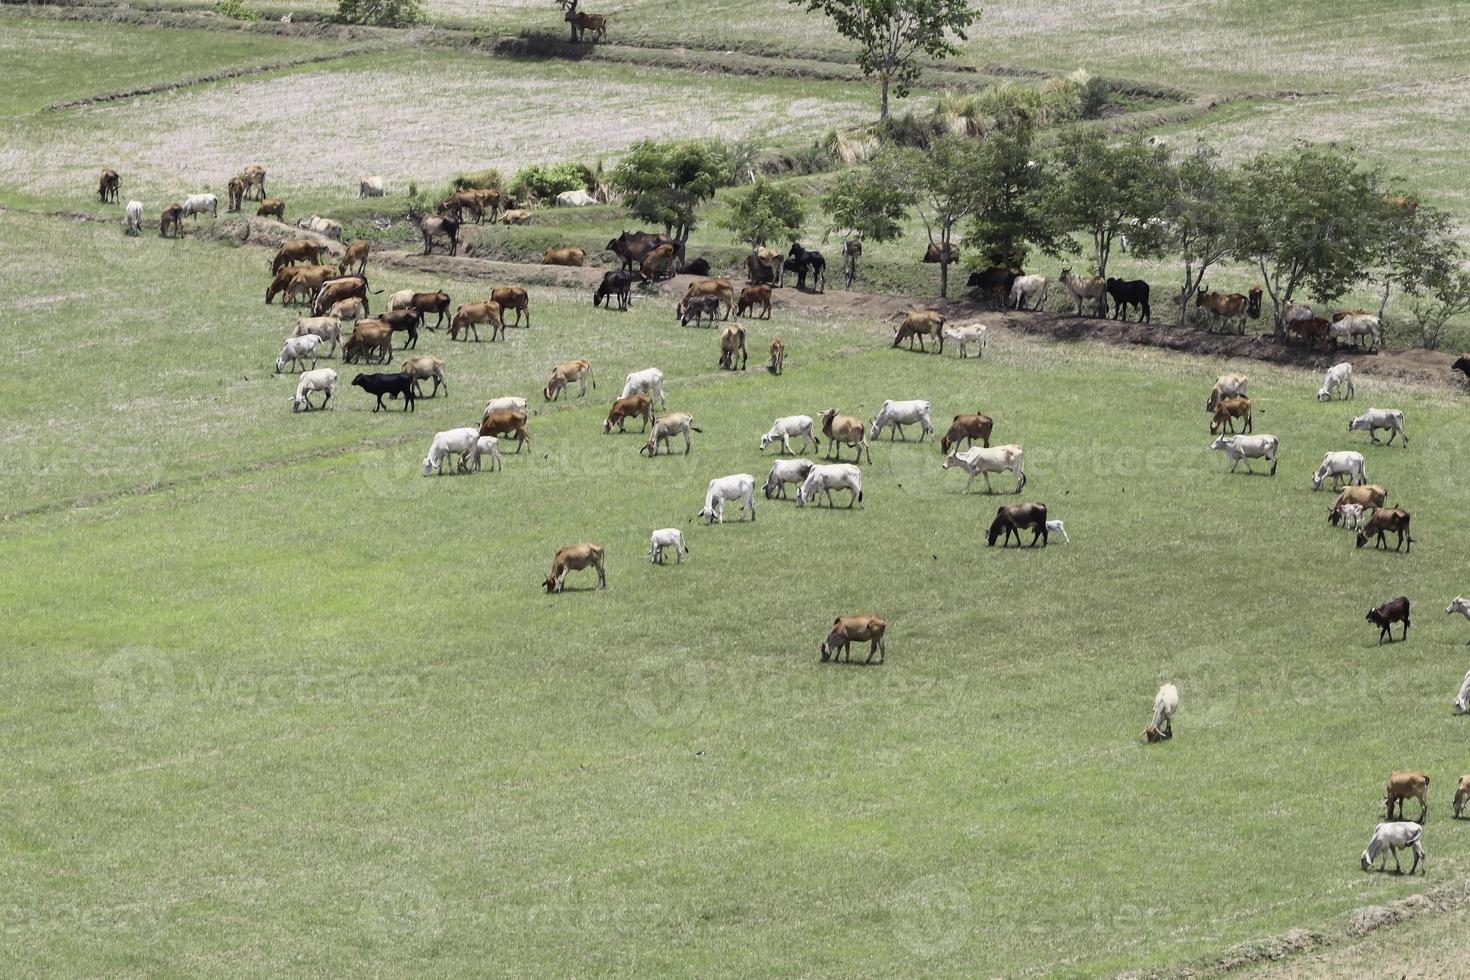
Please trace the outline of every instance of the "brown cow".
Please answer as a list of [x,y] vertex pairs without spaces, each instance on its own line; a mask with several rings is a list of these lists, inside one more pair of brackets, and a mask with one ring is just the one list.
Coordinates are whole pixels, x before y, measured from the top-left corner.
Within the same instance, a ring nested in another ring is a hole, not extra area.
[[614,424],[620,433],[625,432],[626,421],[633,418],[641,418],[644,424],[639,432],[645,432],[654,419],[651,398],[644,394],[632,394],[618,399],[614,402],[604,423],[604,434],[610,434]]
[[420,326],[426,326],[426,315],[435,314],[437,318],[435,324],[427,329],[436,330],[441,326],[448,315],[452,297],[442,291],[415,293],[412,297],[408,308],[416,312]]
[[768,284],[746,286],[742,289],[736,311],[737,316],[746,314],[748,310],[753,312],[758,304],[763,310],[758,318],[769,319],[771,311],[771,288]]
[[905,313],[895,314],[894,319],[902,317],[902,321],[895,329],[895,336],[891,346],[897,348],[904,339],[909,339],[909,350],[913,349],[914,339],[918,339],[920,350],[925,351],[924,337],[932,333],[938,340],[938,353],[942,354],[943,346],[943,328],[946,318],[936,311],[919,309],[914,309]]
[[585,265],[585,251],[579,247],[569,247],[548,249],[544,254],[540,264],[551,265],[581,267]]
[[686,304],[696,296],[716,295],[725,305],[725,319],[729,319],[730,314],[735,304],[735,296],[732,283],[729,279],[702,279],[691,283],[676,307],[677,316],[683,317]]
[[437,209],[439,214],[451,213],[458,220],[463,221],[463,213],[467,210],[473,215],[476,224],[483,223],[484,210],[476,193],[471,190],[462,190],[456,192],[446,199],[438,204]]
[[160,222],[160,237],[182,237],[182,224],[183,208],[181,204],[173,203],[162,210]]
[[464,304],[458,307],[451,321],[449,334],[451,340],[459,340],[459,335],[463,330],[466,341],[473,332],[475,342],[479,342],[477,324],[488,322],[491,326],[491,342],[495,341],[498,332],[503,338],[504,326],[500,313],[500,306],[493,302],[487,302]]
[[565,13],[564,20],[570,25],[573,42],[578,42],[582,40],[582,34],[590,31],[596,35],[596,40],[601,40],[605,38],[607,17],[603,15],[588,14],[574,10]]
[[[943,254],[938,243],[930,242],[921,261],[925,263],[935,264],[939,263]],[[958,262],[960,258],[959,246],[953,242],[946,246],[948,254],[948,263]]]
[[361,300],[366,313],[368,305],[368,284],[366,278],[361,276],[349,276],[340,278],[335,278],[322,284],[313,302],[312,310],[313,316],[324,316],[338,302],[355,299]]
[[734,358],[738,352],[742,359],[739,370],[744,371],[748,360],[748,354],[745,341],[745,329],[737,323],[732,323],[723,330],[720,340],[721,351],[718,364],[719,369],[735,371]]
[[115,170],[107,169],[100,174],[98,193],[100,203],[117,203],[120,185],[120,176]]
[[679,243],[665,235],[640,231],[630,232],[624,230],[617,239],[609,240],[606,249],[622,259],[624,270],[632,272],[634,266],[641,263],[648,254],[663,245],[671,244],[679,251]]
[[516,320],[514,325],[521,326],[521,314],[525,314],[525,325],[528,329],[531,325],[527,291],[523,287],[498,287],[493,289],[490,297],[491,301],[499,305],[502,315],[513,309],[516,313]]
[[1319,318],[1296,319],[1287,323],[1287,333],[1296,333],[1304,342],[1306,347],[1310,348],[1316,340],[1321,340],[1324,349],[1327,345],[1330,331],[1330,322]]
[[1249,434],[1252,430],[1251,403],[1249,398],[1241,396],[1233,396],[1222,399],[1217,405],[1210,426],[1210,433],[1214,434],[1223,427],[1228,426],[1228,430],[1232,435],[1235,431],[1234,422],[1235,418],[1243,418],[1242,432]]
[[227,188],[228,205],[226,213],[236,213],[241,211],[243,197],[245,190],[245,184],[238,176],[230,179]]
[[1259,318],[1262,291],[1259,286],[1253,286],[1248,295],[1236,294],[1222,294],[1206,290],[1205,286],[1201,284],[1196,295],[1196,308],[1203,308],[1212,316],[1219,320],[1223,320],[1228,327],[1231,320],[1239,319],[1239,334],[1244,334],[1246,317],[1253,319]]
[[643,281],[648,282],[656,281],[661,278],[671,278],[675,273],[676,247],[672,244],[667,243],[658,246],[647,254],[640,267],[640,275]]
[[1375,548],[1386,548],[1385,534],[1390,531],[1397,534],[1396,552],[1403,546],[1407,553],[1411,552],[1413,540],[1410,531],[1411,514],[1399,507],[1378,507],[1358,531],[1355,547],[1362,548],[1370,539],[1376,537]]
[[770,373],[778,375],[782,374],[784,367],[785,347],[784,343],[779,337],[772,341],[770,348],[770,361],[767,368]]
[[272,274],[277,274],[284,268],[300,262],[320,263],[321,245],[313,240],[291,239],[281,245],[271,265]]
[[283,199],[272,197],[261,201],[256,212],[257,216],[272,216],[281,221],[285,221],[285,205]]
[[337,269],[329,266],[310,266],[306,267],[298,267],[296,273],[287,285],[283,302],[290,306],[299,301],[304,302],[315,294],[318,289],[328,281],[337,277]]
[[285,291],[300,272],[307,271],[319,271],[332,276],[336,276],[336,270],[329,266],[311,265],[296,266],[291,264],[278,269],[272,283],[267,289],[265,296],[265,304],[270,304],[275,296]]
[[[239,177],[244,186],[243,199],[252,199],[261,200],[265,199],[266,172],[262,166],[252,164],[247,166],[242,172]],[[252,197],[252,189],[256,192]]]
[[869,614],[835,618],[829,634],[820,649],[822,662],[835,661],[839,655],[845,654],[845,660],[850,662],[850,644],[855,641],[870,641],[870,650],[866,663],[872,664],[874,655],[878,656],[881,664],[886,657],[886,646],[884,639],[886,621],[878,616]]
[[379,319],[364,319],[355,324],[351,335],[342,348],[343,364],[352,363],[360,357],[364,360],[373,353],[377,353],[379,363],[385,363],[391,360],[393,352],[391,325]]
[[967,441],[971,447],[975,439],[980,439],[984,448],[989,448],[989,440],[992,430],[993,423],[991,418],[981,413],[963,414],[954,416],[948,431],[940,440],[941,452],[948,455],[952,447],[957,450],[962,441]]
[[364,275],[366,262],[370,252],[370,243],[365,240],[359,240],[351,243],[346,247],[343,259],[339,266],[340,273],[345,275],[350,272],[360,275]]
[[600,545],[585,543],[559,549],[555,555],[551,572],[544,581],[543,585],[547,593],[563,593],[566,575],[571,570],[581,570],[592,566],[597,570],[598,582],[597,589],[601,590],[605,588],[605,573],[603,557],[603,549]]
[[521,453],[521,447],[531,445],[531,439],[526,428],[527,417],[525,412],[517,410],[502,410],[489,413],[483,417],[480,429],[480,436],[501,436],[513,433],[517,438],[517,454]]

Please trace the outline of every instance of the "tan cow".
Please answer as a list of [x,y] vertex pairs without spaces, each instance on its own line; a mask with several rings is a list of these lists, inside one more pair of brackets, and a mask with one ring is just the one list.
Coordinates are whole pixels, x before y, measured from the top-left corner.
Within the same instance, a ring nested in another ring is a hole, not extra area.
[[937,311],[922,309],[913,309],[906,313],[896,314],[894,318],[902,317],[902,321],[895,328],[895,335],[892,347],[897,348],[904,339],[909,340],[909,349],[913,350],[914,340],[918,339],[920,351],[925,351],[924,336],[933,335],[938,341],[938,353],[942,354],[944,341],[943,332],[945,317]]
[[579,397],[585,396],[588,382],[596,389],[589,362],[584,359],[559,363],[553,367],[550,380],[542,392],[547,401],[557,400],[562,391],[573,381],[579,384]]
[[729,319],[730,314],[735,304],[735,296],[732,282],[727,279],[702,279],[691,283],[676,307],[677,316],[682,317],[689,301],[695,297],[713,295],[718,297],[725,305],[725,319]]
[[855,642],[870,641],[870,650],[866,663],[872,664],[874,655],[879,657],[878,663],[882,663],[886,657],[886,646],[884,639],[886,621],[879,616],[869,614],[853,616],[838,617],[834,620],[831,631],[821,647],[821,662],[835,661],[841,654],[850,663],[850,643]]
[[585,266],[585,251],[579,247],[547,249],[540,264],[561,266],[580,267]]
[[530,446],[531,440],[526,426],[527,416],[524,411],[510,409],[486,412],[480,426],[480,436],[500,436],[513,433],[517,438],[517,456],[523,446]]
[[602,546],[595,544],[584,543],[561,548],[556,552],[551,572],[544,581],[543,585],[548,594],[563,592],[567,573],[572,570],[580,570],[595,567],[598,578],[597,590],[605,589],[605,573]]
[[458,339],[460,333],[464,331],[466,341],[473,332],[475,342],[479,342],[478,332],[476,328],[478,324],[487,323],[491,324],[491,342],[495,341],[497,333],[503,336],[505,328],[501,317],[499,304],[492,302],[486,302],[463,304],[457,308],[450,325],[449,333],[452,341]]

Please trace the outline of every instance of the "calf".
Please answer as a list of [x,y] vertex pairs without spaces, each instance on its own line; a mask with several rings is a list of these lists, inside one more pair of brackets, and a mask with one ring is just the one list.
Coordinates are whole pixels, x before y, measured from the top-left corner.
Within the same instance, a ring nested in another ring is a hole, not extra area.
[[1331,367],[1327,372],[1322,386],[1317,395],[1319,401],[1324,402],[1332,400],[1335,388],[1345,388],[1345,398],[1350,399],[1354,397],[1353,369],[1351,362],[1342,362]]
[[770,359],[767,368],[770,373],[777,375],[782,374],[784,369],[785,345],[779,337],[772,341],[770,348]]
[[548,594],[564,592],[565,578],[569,571],[585,569],[591,567],[596,569],[598,580],[597,590],[605,589],[604,551],[600,545],[585,543],[559,549],[555,555],[551,571],[544,581],[543,586]]
[[960,441],[966,441],[971,447],[976,439],[981,439],[983,447],[988,448],[993,423],[991,418],[981,413],[955,415],[950,427],[940,441],[941,452],[949,455],[951,448],[958,449]]
[[689,553],[681,531],[677,528],[664,528],[653,531],[651,535],[650,562],[657,564],[662,564],[664,549],[671,549],[675,552],[677,564],[682,564],[683,558]]
[[887,621],[875,615],[836,617],[826,639],[820,647],[821,662],[835,662],[840,655],[850,663],[850,645],[854,642],[870,641],[870,650],[866,663],[872,664],[874,655],[878,656],[878,663],[883,663],[886,657],[886,645],[884,641]]
[[1039,539],[1042,547],[1047,545],[1049,533],[1047,526],[1047,507],[1040,503],[1023,503],[998,507],[996,516],[987,533],[987,546],[993,546],[1003,531],[1005,536],[1002,546],[1007,548],[1014,533],[1018,548],[1021,544],[1021,530],[1031,529],[1034,535],[1028,547],[1035,547]]
[[1455,819],[1461,819],[1467,802],[1470,801],[1470,775],[1463,775],[1458,782],[1453,804]]
[[1395,820],[1395,806],[1397,806],[1397,817],[1402,820],[1404,802],[1409,799],[1417,799],[1421,806],[1421,813],[1415,823],[1422,825],[1427,818],[1427,793],[1431,778],[1424,772],[1393,772],[1386,783],[1385,798],[1386,820]]
[[771,287],[767,285],[744,286],[740,294],[737,306],[736,315],[744,315],[749,311],[753,312],[758,305],[762,309],[758,318],[769,319],[771,311]]
[[651,397],[643,394],[634,394],[615,400],[604,423],[604,433],[609,434],[615,424],[620,433],[625,432],[626,421],[635,418],[641,418],[643,425],[640,431],[645,431],[654,420]]
[[498,436],[513,434],[517,437],[517,456],[521,452],[522,446],[530,446],[531,439],[526,428],[527,417],[524,410],[505,410],[487,411],[482,420],[479,431],[481,436]]
[[702,319],[708,319],[711,328],[721,308],[721,301],[719,297],[711,295],[694,297],[686,303],[680,305],[677,311],[680,326],[688,326],[692,320],[697,328]]
[[1222,399],[1215,408],[1209,431],[1213,434],[1228,426],[1228,431],[1233,434],[1235,430],[1234,420],[1238,418],[1243,419],[1242,433],[1252,432],[1251,402],[1248,398],[1238,396]]
[[359,374],[352,380],[352,385],[363,389],[368,393],[376,396],[375,412],[385,408],[382,399],[385,394],[395,399],[401,395],[404,401],[403,411],[414,411],[415,407],[414,376],[408,372]]
[[1410,602],[1405,596],[1400,596],[1367,611],[1366,620],[1380,628],[1379,644],[1392,641],[1391,625],[1396,622],[1403,622],[1401,639],[1406,640],[1407,632],[1410,625]]
[[1406,553],[1411,552],[1413,539],[1410,533],[1410,514],[1401,508],[1379,507],[1357,533],[1356,548],[1362,548],[1370,538],[1376,537],[1375,548],[1386,548],[1385,532],[1395,532],[1398,536],[1395,551],[1407,544]]

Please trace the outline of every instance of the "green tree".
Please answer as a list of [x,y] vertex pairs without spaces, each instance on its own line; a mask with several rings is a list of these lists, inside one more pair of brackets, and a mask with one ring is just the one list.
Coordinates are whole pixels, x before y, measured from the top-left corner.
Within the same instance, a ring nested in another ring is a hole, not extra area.
[[623,194],[630,213],[642,220],[662,224],[666,233],[681,243],[687,241],[689,233],[695,226],[695,211],[700,204],[712,197],[725,178],[724,161],[707,144],[699,142],[660,143],[644,140],[634,144],[612,173],[609,182],[614,189]]
[[[985,150],[983,141],[961,136],[947,135],[936,137],[924,151],[911,149],[891,150],[878,163],[878,169],[885,179],[913,194],[918,212],[925,225],[930,242],[938,246],[940,258],[940,296],[948,298],[948,276],[955,229],[982,206],[985,194],[973,175],[983,166]],[[940,238],[934,241],[936,227]]]
[[821,206],[832,222],[826,234],[840,233],[843,237],[844,258],[850,257],[849,289],[857,273],[857,258],[861,248],[849,251],[853,242],[869,241],[881,243],[897,239],[903,233],[902,220],[913,203],[913,196],[904,188],[897,188],[889,181],[882,179],[870,169],[853,169],[840,174],[820,199]]
[[791,189],[769,183],[761,178],[748,190],[733,197],[727,215],[720,219],[719,224],[735,233],[738,239],[754,247],[789,238],[794,241],[799,235],[805,219],[805,206],[799,195]]
[[338,0],[338,19],[346,23],[388,27],[401,27],[421,22],[426,18],[421,0]]
[[1383,200],[1381,251],[1378,260],[1382,287],[1378,316],[1382,317],[1393,289],[1417,298],[1426,292],[1440,292],[1453,277],[1463,259],[1463,253],[1455,237],[1455,221],[1445,212],[1419,203],[1416,199],[1392,196]]
[[954,40],[966,40],[965,29],[980,17],[980,9],[966,0],[788,0],[810,12],[822,12],[830,18],[840,33],[860,46],[857,61],[865,76],[878,78],[881,88],[880,121],[888,120],[890,86],[898,98],[906,97],[912,84],[920,74],[919,55],[937,59],[958,53]]
[[1276,335],[1284,336],[1283,310],[1299,289],[1306,286],[1319,301],[1330,302],[1364,279],[1385,248],[1384,197],[1377,172],[1363,167],[1355,157],[1332,146],[1299,146],[1282,153],[1261,153],[1242,168],[1244,206],[1236,209],[1239,232],[1234,254],[1258,267],[1274,308]]
[[1248,206],[1241,193],[1241,183],[1236,174],[1221,164],[1216,150],[1202,146],[1178,161],[1172,172],[1173,193],[1167,200],[1163,215],[1167,245],[1182,258],[1184,276],[1178,297],[1180,323],[1184,320],[1190,300],[1201,287],[1209,270],[1223,262],[1231,255],[1236,243],[1237,227],[1235,216],[1239,208]]
[[[1105,277],[1113,245],[1120,234],[1127,234],[1131,250],[1142,258],[1162,254],[1164,243],[1163,228],[1155,219],[1164,212],[1172,192],[1168,147],[1146,143],[1141,136],[1132,135],[1111,144],[1107,135],[1096,129],[1073,128],[1060,136],[1055,156],[1054,178],[1046,186],[1044,211],[1048,225],[1087,236],[1097,276]],[[1084,247],[1073,239],[1068,250],[1081,254]]]
[[997,125],[982,138],[972,178],[978,186],[979,203],[966,240],[972,248],[972,263],[1020,267],[1032,247],[1050,255],[1058,255],[1068,243],[1052,224],[1043,205],[1050,173],[1038,159],[1034,143],[1034,116],[1023,108],[1018,107],[997,117]]

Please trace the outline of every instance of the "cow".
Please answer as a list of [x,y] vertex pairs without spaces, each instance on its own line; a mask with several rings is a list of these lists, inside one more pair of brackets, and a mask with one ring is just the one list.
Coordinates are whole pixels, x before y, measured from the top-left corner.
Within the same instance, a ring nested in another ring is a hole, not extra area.
[[1139,307],[1139,322],[1144,323],[1151,322],[1151,314],[1149,302],[1150,290],[1149,284],[1143,280],[1134,280],[1130,281],[1111,277],[1106,279],[1106,289],[1114,304],[1114,318],[1128,322],[1128,307],[1133,306]]

